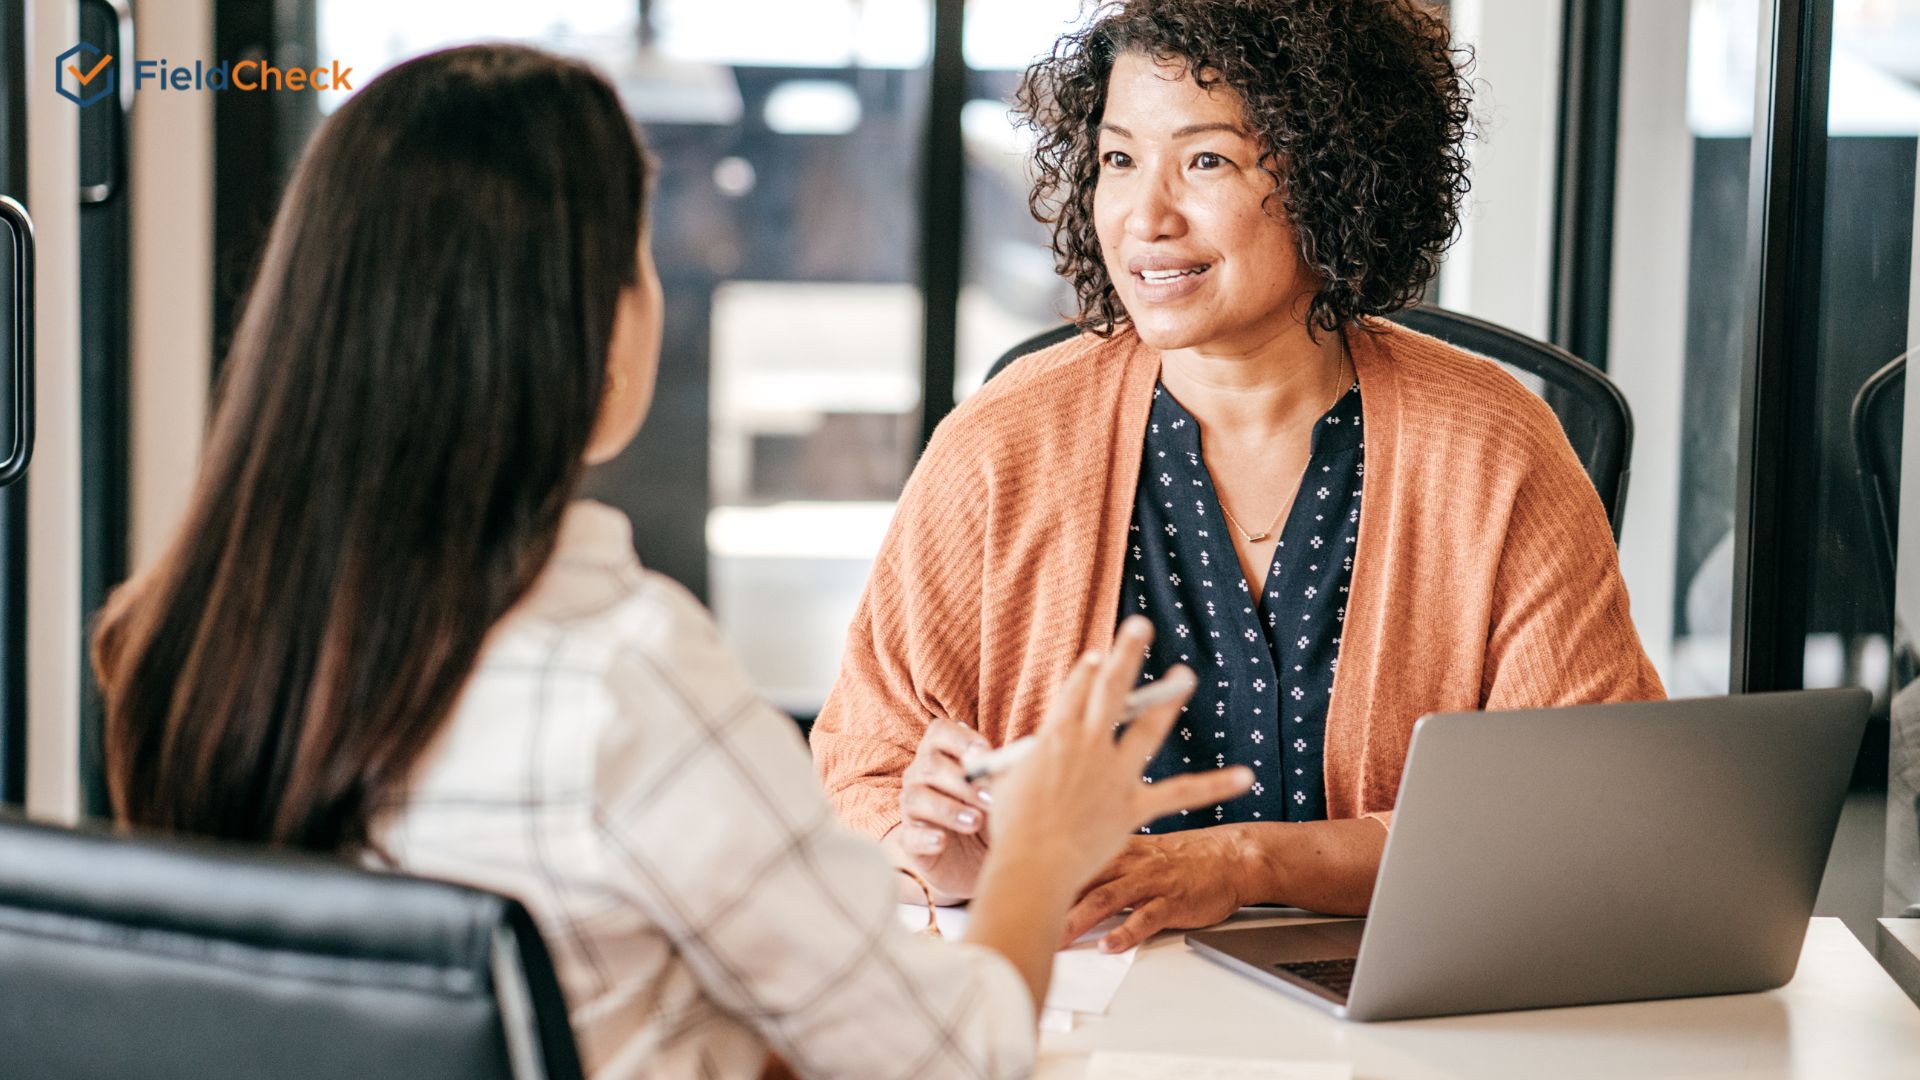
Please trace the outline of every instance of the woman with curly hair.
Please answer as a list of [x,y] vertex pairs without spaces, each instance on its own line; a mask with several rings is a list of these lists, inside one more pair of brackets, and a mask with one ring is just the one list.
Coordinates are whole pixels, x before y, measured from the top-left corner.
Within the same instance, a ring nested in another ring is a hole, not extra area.
[[988,845],[990,800],[965,780],[962,757],[1037,729],[1046,697],[1082,650],[1104,647],[1127,615],[1147,615],[1157,634],[1143,680],[1190,666],[1200,686],[1145,775],[1150,782],[1231,763],[1252,769],[1256,782],[1243,797],[1153,821],[1085,891],[1065,927],[1069,938],[1130,907],[1102,946],[1122,950],[1160,928],[1210,925],[1247,903],[1289,904],[1337,914],[1367,910],[1415,719],[1429,712],[1550,706],[1659,697],[1663,691],[1632,626],[1607,518],[1552,412],[1496,365],[1380,319],[1420,298],[1457,226],[1467,179],[1468,84],[1441,18],[1409,0],[1133,0],[1104,7],[1028,71],[1018,105],[1038,138],[1034,213],[1052,226],[1058,270],[1076,286],[1081,336],[1016,362],[942,423],[908,485],[849,634],[843,669],[813,733],[816,763],[840,813],[951,901],[970,897]]

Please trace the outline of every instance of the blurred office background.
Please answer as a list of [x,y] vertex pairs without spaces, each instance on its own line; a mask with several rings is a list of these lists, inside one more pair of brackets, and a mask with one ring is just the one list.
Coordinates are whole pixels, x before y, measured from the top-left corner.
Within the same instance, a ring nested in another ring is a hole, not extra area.
[[[338,59],[365,79],[407,56],[461,41],[514,38],[593,58],[614,78],[662,163],[652,228],[668,305],[661,391],[640,442],[591,478],[591,493],[630,514],[642,560],[684,582],[713,608],[764,694],[805,723],[831,687],[844,632],[899,490],[929,430],[1010,345],[1059,322],[1069,300],[1026,204],[1025,146],[1006,109],[1023,67],[1086,14],[1078,0],[167,0],[30,0],[0,26],[0,190],[24,200],[39,222],[41,449],[28,487],[0,495],[9,660],[0,687],[11,776],[2,794],[57,817],[101,812],[95,707],[82,661],[83,621],[113,583],[154,555],[182,503],[219,358],[285,175],[339,95],[159,94],[78,114],[20,71],[82,38],[145,57],[266,57],[284,66]],[[1460,46],[1474,50],[1478,117],[1470,211],[1432,300],[1561,345],[1608,372],[1632,404],[1636,433],[1621,552],[1642,638],[1674,695],[1854,683],[1874,690],[1877,706],[1823,905],[1853,922],[1920,899],[1920,829],[1914,818],[1920,729],[1893,722],[1916,667],[1905,632],[1920,601],[1920,527],[1898,529],[1920,501],[1899,491],[1905,380],[1895,361],[1919,340],[1920,0],[1452,0],[1447,12]],[[1809,104],[1796,127],[1760,88],[1787,74]]]

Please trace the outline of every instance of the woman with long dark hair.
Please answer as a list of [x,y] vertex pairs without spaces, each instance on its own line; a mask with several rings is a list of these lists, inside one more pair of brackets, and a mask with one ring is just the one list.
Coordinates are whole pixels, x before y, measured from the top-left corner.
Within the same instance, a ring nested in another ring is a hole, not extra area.
[[612,88],[582,65],[523,48],[487,45],[427,55],[372,81],[324,125],[290,183],[227,363],[201,473],[184,523],[159,562],[117,593],[96,629],[95,662],[106,692],[108,781],[117,818],[132,826],[323,851],[496,888],[528,903],[553,949],[585,1061],[597,1076],[754,1076],[771,1048],[806,1076],[1025,1075],[1034,1060],[1034,1013],[1072,894],[1147,819],[1237,792],[1248,780],[1237,770],[1146,786],[1138,768],[1171,726],[1174,705],[1152,711],[1117,740],[1112,731],[1151,631],[1135,624],[1105,659],[1089,655],[1071,669],[1035,754],[995,787],[998,845],[983,874],[968,944],[957,948],[912,935],[895,923],[893,872],[875,847],[834,825],[794,727],[753,695],[697,601],[635,561],[624,517],[573,498],[584,466],[615,455],[637,431],[652,395],[663,299],[643,234],[649,165]]

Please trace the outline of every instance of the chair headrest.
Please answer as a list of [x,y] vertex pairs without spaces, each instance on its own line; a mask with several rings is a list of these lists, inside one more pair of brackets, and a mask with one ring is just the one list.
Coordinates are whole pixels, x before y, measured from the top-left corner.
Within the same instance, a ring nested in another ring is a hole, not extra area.
[[368,870],[326,857],[201,841],[138,838],[35,824],[0,814],[0,1034],[9,1078],[139,1075],[154,1080],[186,1080],[209,1076],[272,1076],[285,1080],[347,1076],[417,1080],[579,1080],[580,1071],[564,1001],[536,927],[517,901],[460,885]]
[[313,854],[276,852],[207,841],[132,839],[88,829],[64,829],[0,815],[0,908],[53,912],[72,917],[312,953],[427,964],[485,973],[489,961],[491,928],[503,922],[507,899],[449,883],[375,872]]

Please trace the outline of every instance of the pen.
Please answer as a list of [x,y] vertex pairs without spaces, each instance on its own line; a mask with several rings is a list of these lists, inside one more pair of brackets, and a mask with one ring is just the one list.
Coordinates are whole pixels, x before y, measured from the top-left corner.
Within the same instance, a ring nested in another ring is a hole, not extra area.
[[[969,756],[964,760],[965,778],[971,784],[1009,770],[1032,751],[1036,736],[1025,736],[999,748]],[[1150,683],[1128,694],[1121,718],[1116,726],[1116,731],[1133,721],[1145,710],[1161,704],[1182,700],[1192,691],[1192,684],[1182,680]]]

